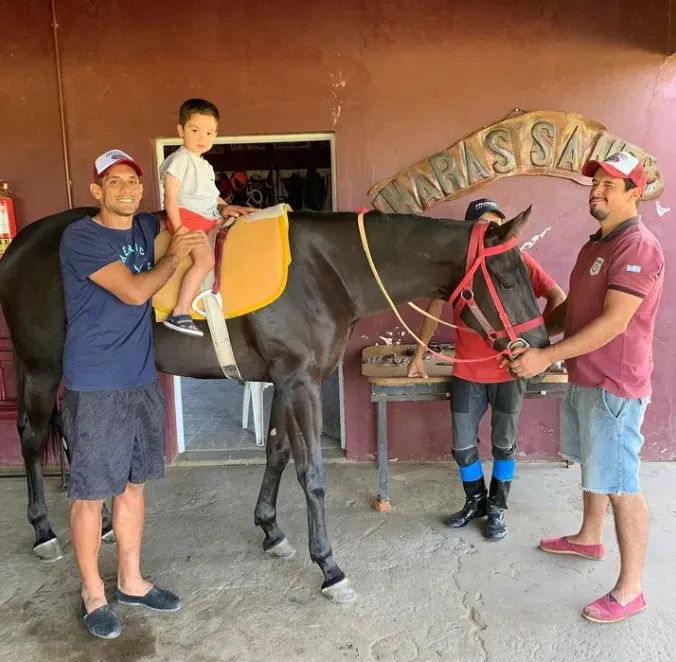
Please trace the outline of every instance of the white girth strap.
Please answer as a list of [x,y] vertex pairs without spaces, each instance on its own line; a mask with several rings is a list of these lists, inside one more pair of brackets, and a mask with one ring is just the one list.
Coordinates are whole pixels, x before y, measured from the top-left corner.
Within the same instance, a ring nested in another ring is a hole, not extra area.
[[[202,282],[203,291],[193,300],[192,307],[198,314],[205,314],[217,359],[225,377],[230,378],[242,379],[234,354],[229,336],[226,320],[224,318],[220,293],[212,294],[211,290],[215,281],[215,276],[213,268],[205,277]],[[219,230],[215,228],[209,234],[210,246],[214,249]],[[203,301],[204,311],[200,310],[196,307],[199,300]]]

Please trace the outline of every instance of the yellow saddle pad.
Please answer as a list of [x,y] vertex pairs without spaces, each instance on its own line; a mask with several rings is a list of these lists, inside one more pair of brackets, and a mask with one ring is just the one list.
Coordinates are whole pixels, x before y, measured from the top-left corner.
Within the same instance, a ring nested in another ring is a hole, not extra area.
[[[220,294],[222,298],[224,318],[229,319],[249,313],[269,305],[281,295],[286,285],[289,265],[291,261],[288,232],[288,205],[280,205],[251,213],[248,218],[239,217],[231,228],[223,245],[220,267]],[[158,323],[163,321],[174,308],[183,276],[193,263],[189,255],[181,263],[170,279],[153,298],[153,306]],[[155,260],[165,254],[171,240],[170,232],[163,230],[155,240]],[[206,319],[204,315],[191,310],[192,319]],[[197,305],[197,309],[204,310],[201,300]]]

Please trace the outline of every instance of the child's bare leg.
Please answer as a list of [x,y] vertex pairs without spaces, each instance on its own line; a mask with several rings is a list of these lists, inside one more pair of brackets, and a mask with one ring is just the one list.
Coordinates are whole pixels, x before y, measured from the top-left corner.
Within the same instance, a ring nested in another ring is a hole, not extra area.
[[193,260],[193,264],[184,275],[180,288],[177,303],[172,314],[175,316],[179,315],[190,314],[191,306],[192,302],[197,294],[201,283],[204,278],[214,266],[215,261],[213,252],[210,246],[193,250],[190,254]]

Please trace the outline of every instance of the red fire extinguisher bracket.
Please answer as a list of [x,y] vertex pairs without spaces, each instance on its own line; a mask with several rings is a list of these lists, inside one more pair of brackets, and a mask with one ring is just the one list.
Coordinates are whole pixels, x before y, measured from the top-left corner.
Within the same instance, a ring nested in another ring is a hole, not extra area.
[[4,181],[0,181],[0,256],[4,255],[4,253],[12,240],[16,236],[17,232],[16,220],[14,206],[8,184]]

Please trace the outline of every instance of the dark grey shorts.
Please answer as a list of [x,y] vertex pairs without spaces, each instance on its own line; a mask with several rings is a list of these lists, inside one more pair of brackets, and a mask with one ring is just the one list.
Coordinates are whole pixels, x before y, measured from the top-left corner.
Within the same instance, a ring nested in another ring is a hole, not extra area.
[[165,406],[164,395],[158,381],[135,388],[103,391],[64,391],[61,412],[64,433],[70,452],[70,480],[68,492],[68,499],[96,500],[109,498],[123,493],[128,482],[142,484],[151,479],[161,478],[164,474],[165,458]]
[[478,427],[489,406],[491,406],[491,441],[494,452],[498,449],[504,454],[513,455],[516,449],[518,421],[524,398],[525,383],[522,379],[502,383],[486,384],[471,382],[453,376],[450,384],[453,451],[465,451],[477,445]]

